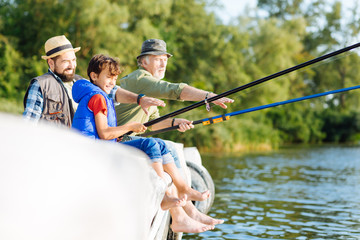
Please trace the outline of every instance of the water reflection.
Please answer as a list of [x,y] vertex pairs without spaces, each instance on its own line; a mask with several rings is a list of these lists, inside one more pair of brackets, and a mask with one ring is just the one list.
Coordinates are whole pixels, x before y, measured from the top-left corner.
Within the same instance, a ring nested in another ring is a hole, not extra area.
[[211,156],[203,157],[203,163],[213,177],[216,187],[216,199],[209,215],[219,218],[226,219],[225,224],[218,225],[215,230],[199,234],[186,234],[182,239],[360,239],[360,147],[336,147],[307,147],[283,149],[277,152],[269,154],[251,154],[235,157],[220,158]]

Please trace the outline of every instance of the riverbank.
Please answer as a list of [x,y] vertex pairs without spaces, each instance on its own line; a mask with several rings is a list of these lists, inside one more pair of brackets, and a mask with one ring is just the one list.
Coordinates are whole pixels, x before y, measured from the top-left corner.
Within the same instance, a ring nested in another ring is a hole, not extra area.
[[271,145],[267,144],[251,144],[247,145],[243,144],[239,144],[241,147],[231,150],[227,150],[223,148],[199,148],[201,155],[208,156],[224,157],[235,156],[240,156],[248,154],[271,154],[282,150],[291,149],[302,149],[304,150],[314,148],[348,147],[360,147],[360,141],[355,143],[329,143],[307,144],[284,144],[280,146],[276,147],[272,147]]
[[23,106],[21,101],[17,100],[9,100],[4,98],[0,98],[0,112],[15,114],[17,115],[21,115],[24,110]]
[[211,147],[198,147],[200,152],[203,153],[214,154],[219,153],[223,154],[224,153],[230,154],[235,153],[239,153],[258,152],[268,152],[278,148],[274,148],[271,144],[265,143],[256,143],[248,144],[236,143],[231,148],[226,146],[216,145],[210,148]]

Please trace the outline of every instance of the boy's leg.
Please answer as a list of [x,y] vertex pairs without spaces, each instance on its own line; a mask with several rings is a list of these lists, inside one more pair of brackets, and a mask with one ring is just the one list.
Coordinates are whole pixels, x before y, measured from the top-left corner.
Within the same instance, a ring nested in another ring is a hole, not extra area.
[[181,199],[177,197],[176,189],[174,185],[171,185],[165,193],[165,194],[161,203],[161,206],[162,210],[167,210],[174,207],[183,207],[187,202],[187,197],[186,195],[181,198]]
[[180,199],[182,196],[187,195],[189,200],[202,201],[206,199],[210,196],[210,192],[208,190],[202,193],[199,192],[189,187],[181,175],[179,170],[177,168],[170,153],[167,148],[165,143],[162,139],[156,138],[152,138],[157,142],[161,152],[163,160],[163,167],[166,172],[172,177],[174,185],[175,185],[178,191]]
[[[159,146],[160,152],[161,150],[161,155],[165,155],[170,153],[166,144],[165,141],[159,138],[150,138],[156,141]],[[170,155],[172,158],[171,154]]]
[[[177,167],[178,168],[180,169],[181,167],[180,160],[177,152],[175,146],[175,144],[170,142],[165,142],[166,147],[172,156]],[[126,141],[139,139],[143,139],[146,137],[134,136],[130,136],[126,135],[126,139],[125,137],[122,142],[126,142]],[[156,138],[154,139],[158,139],[160,138]]]
[[159,177],[160,176],[162,178],[164,178],[164,171],[163,166],[161,162],[152,162],[151,165]]
[[198,191],[193,189],[189,186],[187,184],[181,175],[174,162],[166,164],[163,165],[164,171],[168,173],[172,178],[173,182],[176,187],[178,191],[179,197],[181,197],[186,194],[189,200],[202,201],[206,199],[210,196],[210,194],[209,190],[202,192],[202,193]]
[[177,152],[176,148],[175,143],[171,142],[165,142],[166,146],[173,158],[176,166],[179,169],[181,169],[180,159]]
[[157,141],[151,138],[139,138],[129,141],[121,142],[121,144],[132,146],[141,150],[147,154],[153,163],[154,162],[161,162],[162,164],[162,156],[161,151],[157,142]]

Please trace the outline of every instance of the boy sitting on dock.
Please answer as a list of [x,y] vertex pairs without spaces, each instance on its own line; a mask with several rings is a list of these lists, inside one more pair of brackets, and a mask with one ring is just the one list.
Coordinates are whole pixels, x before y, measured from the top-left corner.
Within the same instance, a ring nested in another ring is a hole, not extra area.
[[[130,131],[136,132],[142,132],[147,129],[143,124],[135,122],[128,123],[121,126],[116,126],[116,114],[113,101],[107,96],[115,85],[117,77],[120,73],[120,67],[118,63],[115,59],[100,54],[94,56],[89,63],[87,71],[90,81],[83,79],[76,82],[73,87],[72,92],[74,100],[80,104],[75,114],[72,127],[78,130],[83,134],[92,138],[112,141],[116,142],[118,137]],[[185,204],[187,200],[201,201],[207,199],[211,193],[208,191],[201,193],[188,186],[182,177],[176,166],[172,157],[163,140],[156,138],[141,138],[121,143],[140,149],[147,154],[151,161],[151,165],[160,177],[164,177],[164,170],[171,176],[178,193],[178,198],[165,195],[164,200],[168,203],[162,204],[166,209],[176,207],[181,207]],[[214,228],[214,226],[201,223],[188,217],[186,224],[196,225],[185,232],[200,232],[209,230]],[[183,230],[180,226],[178,229]]]

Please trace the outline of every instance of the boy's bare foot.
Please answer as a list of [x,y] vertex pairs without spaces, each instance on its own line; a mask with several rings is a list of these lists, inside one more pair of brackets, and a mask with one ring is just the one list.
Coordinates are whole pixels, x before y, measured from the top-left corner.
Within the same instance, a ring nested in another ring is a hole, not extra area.
[[186,193],[182,198],[180,198],[169,196],[166,192],[163,199],[161,202],[161,209],[164,210],[164,211],[174,207],[181,207],[185,206],[187,199]]
[[187,201],[186,205],[183,208],[187,214],[188,216],[197,221],[207,225],[214,225],[221,224],[225,221],[221,219],[216,219],[209,216],[201,212],[193,205],[191,201]]
[[202,201],[208,199],[210,195],[210,191],[208,190],[207,190],[203,192],[202,193],[196,190],[191,188],[192,187],[186,187],[188,188],[181,190],[182,189],[178,189],[178,192],[179,196],[187,195],[188,200],[198,201]]
[[198,233],[203,232],[214,229],[215,225],[207,225],[199,222],[187,216],[184,211],[184,214],[179,214],[175,216],[172,214],[173,217],[172,220],[171,228],[173,232],[177,232],[194,233]]

